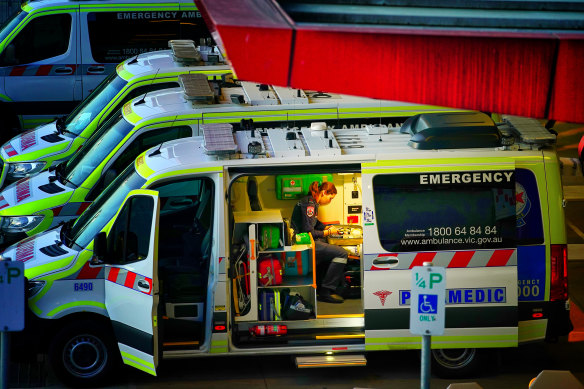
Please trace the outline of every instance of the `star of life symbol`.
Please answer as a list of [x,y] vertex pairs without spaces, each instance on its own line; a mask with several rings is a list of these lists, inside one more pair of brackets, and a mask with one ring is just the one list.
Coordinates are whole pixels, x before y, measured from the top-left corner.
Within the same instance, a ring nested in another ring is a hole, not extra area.
[[385,303],[387,297],[392,294],[392,292],[385,290],[381,290],[379,291],[373,293],[373,294],[379,297],[379,298],[382,305],[383,307]]

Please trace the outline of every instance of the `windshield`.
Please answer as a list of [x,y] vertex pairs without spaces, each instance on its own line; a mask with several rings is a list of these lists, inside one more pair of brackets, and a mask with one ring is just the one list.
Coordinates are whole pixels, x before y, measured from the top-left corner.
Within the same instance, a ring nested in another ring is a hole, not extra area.
[[19,8],[0,26],[0,42],[3,42],[6,38],[22,20],[24,20],[28,14],[28,13]]
[[69,114],[64,122],[66,130],[79,136],[87,126],[124,87],[127,83],[125,80],[118,76],[115,70],[97,86],[90,95]]
[[67,164],[65,168],[64,175],[69,182],[78,187],[82,184],[97,167],[105,160],[107,155],[128,135],[133,128],[134,125],[125,120],[120,109],[117,114],[113,116],[102,126],[97,130]]
[[134,164],[130,164],[96,199],[82,214],[75,222],[72,226],[70,231],[69,236],[74,243],[82,248],[86,247],[112,218],[118,210],[126,196],[132,190],[141,188],[146,181],[136,172]]

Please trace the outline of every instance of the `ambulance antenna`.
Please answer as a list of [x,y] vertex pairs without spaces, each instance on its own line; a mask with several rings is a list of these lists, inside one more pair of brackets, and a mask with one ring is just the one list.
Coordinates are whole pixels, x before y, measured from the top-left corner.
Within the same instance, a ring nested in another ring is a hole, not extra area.
[[[142,98],[133,105],[139,105],[145,103],[145,97],[147,96],[148,92],[149,91],[146,91]],[[158,74],[160,70],[160,68],[158,68],[156,73],[153,79],[152,79],[150,84],[149,87],[153,84],[154,80],[156,79]]]
[[379,137],[378,141],[380,142],[382,141],[381,130],[382,121],[381,114],[381,100],[379,100],[379,124],[380,128],[379,133]]
[[[161,144],[160,142],[158,149],[156,150],[148,156],[151,157],[156,156],[161,154],[160,149],[164,142],[162,142]],[[173,127],[175,122],[178,115],[175,115],[175,117],[171,125],[171,129]]]

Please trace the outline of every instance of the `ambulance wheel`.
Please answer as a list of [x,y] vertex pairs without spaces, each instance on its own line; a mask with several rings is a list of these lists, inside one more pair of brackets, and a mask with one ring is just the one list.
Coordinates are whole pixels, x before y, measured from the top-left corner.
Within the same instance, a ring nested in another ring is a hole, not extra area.
[[51,343],[49,350],[49,356],[55,375],[65,383],[72,386],[101,386],[120,364],[118,351],[115,345],[111,340],[112,336],[100,326],[101,323],[87,320],[70,324],[57,333]]
[[478,350],[474,348],[463,348],[459,349],[433,349],[431,353],[432,357],[432,364],[431,369],[434,374],[442,378],[465,378],[477,374],[481,365],[482,350]]

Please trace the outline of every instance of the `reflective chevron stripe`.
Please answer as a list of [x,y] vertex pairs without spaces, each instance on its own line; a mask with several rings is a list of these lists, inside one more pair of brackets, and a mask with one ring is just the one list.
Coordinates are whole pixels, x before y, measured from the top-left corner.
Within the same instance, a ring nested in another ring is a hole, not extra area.
[[[415,266],[422,266],[424,262],[431,262],[436,266],[450,268],[486,267],[503,266],[517,266],[517,251],[514,249],[497,249],[495,250],[444,251],[436,252],[386,253],[380,254],[365,254],[364,259],[365,269],[372,270],[404,270],[413,268]],[[395,266],[387,265],[380,265],[375,263],[376,260],[386,260],[394,257],[398,262]]]
[[[106,279],[109,281],[126,287],[145,294],[150,295],[152,294],[152,279],[143,276],[125,269],[113,267],[106,267]],[[142,285],[146,285],[149,287],[147,291],[139,286],[142,281]]]

